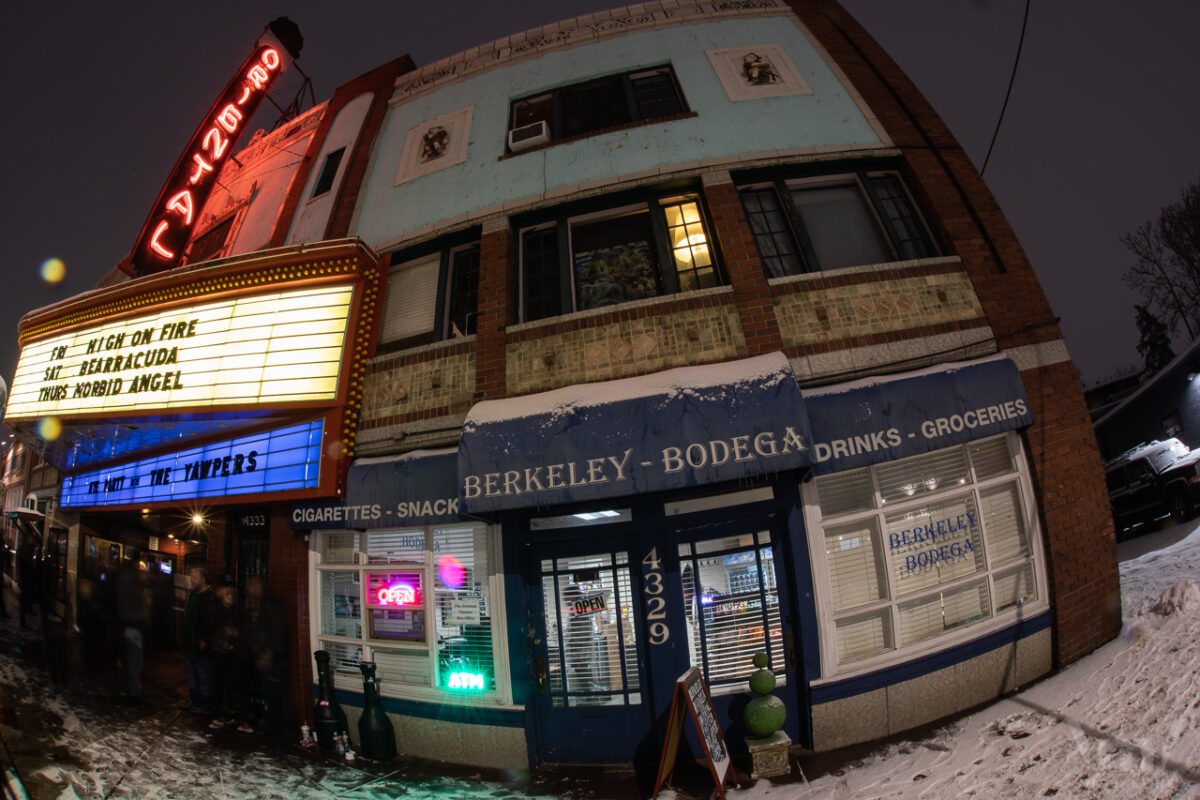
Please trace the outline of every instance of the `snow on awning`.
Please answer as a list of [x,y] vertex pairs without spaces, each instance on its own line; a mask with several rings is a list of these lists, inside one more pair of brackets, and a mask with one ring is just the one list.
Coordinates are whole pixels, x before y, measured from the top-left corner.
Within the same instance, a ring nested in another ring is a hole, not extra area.
[[803,391],[814,439],[815,473],[825,474],[923,453],[1029,426],[1033,423],[1031,408],[1017,366],[1003,355],[878,378],[871,378]]
[[639,377],[567,387],[539,394],[478,403],[467,415],[459,448],[458,467],[464,508],[471,512],[543,506],[702,485],[805,467],[813,463],[809,426],[802,396],[787,358],[781,352],[733,362],[675,369]]

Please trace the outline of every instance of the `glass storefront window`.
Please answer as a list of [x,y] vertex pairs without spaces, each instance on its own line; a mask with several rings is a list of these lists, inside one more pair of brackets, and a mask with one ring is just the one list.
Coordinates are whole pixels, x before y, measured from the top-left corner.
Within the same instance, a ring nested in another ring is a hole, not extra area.
[[492,612],[495,604],[490,555],[492,544],[483,525],[465,525],[355,532],[326,532],[314,534],[319,597],[316,645],[331,652],[336,670],[345,677],[347,689],[357,684],[359,660],[374,660],[384,694],[420,696],[421,691],[436,691],[465,696],[494,695],[497,689],[494,652],[495,627],[504,625]]
[[807,503],[818,509],[809,516],[823,535],[812,540],[813,565],[826,576],[822,628],[832,641],[823,650],[827,674],[892,651],[900,652],[970,626],[996,619],[1000,613],[1046,598],[1033,531],[1037,529],[1019,437],[1012,433],[897,461],[819,477],[805,490]]
[[701,666],[713,693],[724,693],[745,690],[747,677],[752,670],[750,659],[755,652],[766,652],[778,677],[784,678],[782,636],[773,548],[767,531],[679,544],[678,548],[687,634],[691,664]]
[[559,707],[638,705],[641,701],[639,672],[636,661],[636,634],[629,605],[632,600],[629,558],[625,551],[543,560],[541,566],[547,637],[547,675],[552,704]]

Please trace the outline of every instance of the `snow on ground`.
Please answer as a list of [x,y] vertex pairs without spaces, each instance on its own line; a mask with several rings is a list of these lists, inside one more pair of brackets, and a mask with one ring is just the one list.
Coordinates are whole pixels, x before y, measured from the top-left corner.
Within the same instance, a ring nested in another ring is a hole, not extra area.
[[[1121,636],[1055,676],[923,737],[884,746],[869,756],[823,777],[786,783],[761,781],[744,789],[726,789],[728,800],[803,800],[831,798],[1196,798],[1200,799],[1200,565],[1200,527],[1184,540],[1121,565],[1124,629]],[[407,768],[367,770],[289,752],[215,745],[207,729],[183,721],[178,710],[166,708],[152,713],[119,707],[103,713],[58,692],[34,669],[27,670],[9,657],[0,657],[0,684],[10,702],[26,702],[29,715],[42,708],[62,718],[50,741],[58,757],[24,777],[42,799],[71,800],[110,798],[249,800],[255,798],[375,800],[387,797],[432,798],[528,798],[514,785],[479,778],[412,774]],[[605,797],[603,785],[568,791],[567,796]],[[665,800],[684,800],[684,794],[668,789],[659,794]]]
[[727,789],[728,800],[806,800],[818,798],[1103,798],[1200,798],[1200,585],[1200,530],[1164,550],[1151,552],[1121,565],[1124,628],[1121,636],[1070,667],[1022,692],[934,732],[926,738],[891,745],[860,761],[811,782],[777,784],[761,781],[746,790]]

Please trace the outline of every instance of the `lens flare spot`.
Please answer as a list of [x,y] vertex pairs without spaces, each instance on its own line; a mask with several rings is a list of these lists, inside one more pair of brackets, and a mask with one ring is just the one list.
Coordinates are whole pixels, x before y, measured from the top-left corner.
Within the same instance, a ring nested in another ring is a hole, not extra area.
[[47,284],[54,285],[64,280],[66,267],[63,261],[57,258],[50,258],[42,262],[40,269],[41,277]]
[[444,586],[451,589],[457,589],[461,587],[465,578],[465,569],[462,564],[455,556],[447,554],[440,557],[438,561],[439,576]]
[[62,429],[61,422],[55,417],[47,417],[40,420],[37,427],[39,437],[46,441],[54,441],[61,435]]

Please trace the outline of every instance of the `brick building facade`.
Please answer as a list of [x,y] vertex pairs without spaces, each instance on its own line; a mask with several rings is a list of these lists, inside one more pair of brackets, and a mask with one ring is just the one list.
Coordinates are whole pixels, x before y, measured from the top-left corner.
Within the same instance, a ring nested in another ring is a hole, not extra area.
[[[296,653],[331,651],[339,696],[355,718],[359,659],[375,661],[402,749],[412,754],[493,766],[561,761],[655,761],[675,679],[690,666],[702,670],[735,753],[746,748],[739,714],[752,652],[767,652],[789,713],[785,730],[797,745],[821,751],[907,729],[975,705],[1077,659],[1117,633],[1120,622],[1115,542],[1088,410],[1055,317],[1009,224],[953,136],[905,75],[852,18],[833,2],[700,3],[663,0],[530,30],[418,68],[401,58],[341,88],[312,125],[305,153],[263,241],[243,245],[233,230],[218,255],[251,272],[262,250],[354,235],[379,255],[388,282],[375,305],[363,301],[344,393],[329,409],[321,453],[339,477],[294,503],[272,502],[269,535],[270,592],[286,601]],[[209,565],[230,572],[240,533],[233,524],[209,534]],[[312,668],[298,657],[292,695],[301,710],[311,692]]]

